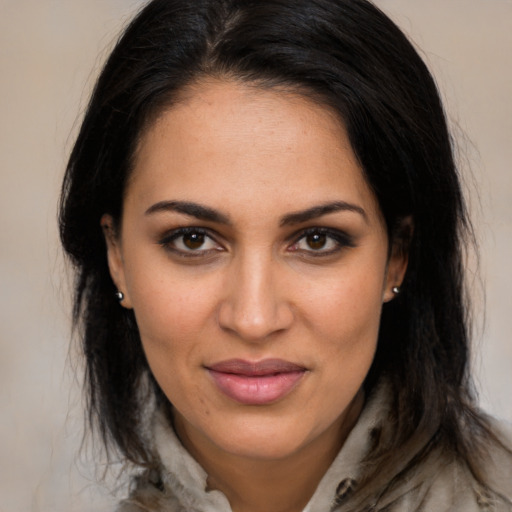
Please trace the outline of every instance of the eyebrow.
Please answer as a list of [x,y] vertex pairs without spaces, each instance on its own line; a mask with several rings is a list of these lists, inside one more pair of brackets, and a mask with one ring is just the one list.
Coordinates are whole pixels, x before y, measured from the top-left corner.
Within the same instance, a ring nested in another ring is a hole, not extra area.
[[145,215],[150,215],[161,212],[173,211],[202,220],[228,225],[232,224],[227,216],[211,208],[194,202],[169,200],[171,201],[162,201],[154,204],[145,211]]
[[[229,217],[214,209],[194,202],[186,201],[169,200],[156,203],[150,207],[145,211],[145,215],[150,215],[161,212],[173,211],[202,220],[228,225],[232,225]],[[368,221],[367,215],[364,209],[359,206],[343,201],[335,201],[311,207],[307,209],[291,213],[283,216],[280,222],[280,227],[298,224],[332,213],[343,211],[348,211],[357,213],[363,217],[366,222]]]
[[298,224],[332,213],[343,211],[348,211],[356,213],[362,216],[366,223],[368,222],[368,218],[364,209],[359,206],[343,201],[335,201],[316,206],[300,211],[291,213],[284,216],[281,220],[280,225],[282,226],[286,226]]

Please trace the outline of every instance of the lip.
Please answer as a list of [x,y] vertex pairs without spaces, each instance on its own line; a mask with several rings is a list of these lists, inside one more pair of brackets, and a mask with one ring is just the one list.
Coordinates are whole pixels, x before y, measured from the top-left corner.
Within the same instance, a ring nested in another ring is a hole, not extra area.
[[291,362],[279,359],[268,359],[257,362],[252,362],[239,359],[233,359],[214,364],[206,367],[218,389],[229,398],[239,403],[247,405],[265,405],[279,401],[287,395],[295,388],[306,372],[306,368]]

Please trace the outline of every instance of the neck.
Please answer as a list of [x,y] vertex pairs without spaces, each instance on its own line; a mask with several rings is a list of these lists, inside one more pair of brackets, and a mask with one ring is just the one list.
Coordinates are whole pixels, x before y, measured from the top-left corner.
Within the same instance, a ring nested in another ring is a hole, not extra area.
[[233,512],[301,512],[310,500],[322,478],[336,456],[357,419],[361,411],[364,399],[361,391],[354,399],[341,418],[310,443],[284,458],[275,460],[259,459],[250,459],[227,453],[212,445],[206,446],[189,435],[178,420],[176,427],[179,438],[190,453],[201,465],[208,475],[208,483],[210,490],[221,490],[229,501]]

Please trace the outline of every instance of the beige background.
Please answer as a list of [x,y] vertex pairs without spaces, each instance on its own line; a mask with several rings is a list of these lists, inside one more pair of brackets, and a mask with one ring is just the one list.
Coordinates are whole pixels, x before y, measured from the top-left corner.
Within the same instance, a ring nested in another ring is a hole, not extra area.
[[[77,457],[81,436],[81,405],[72,363],[76,358],[73,351],[68,353],[69,326],[68,281],[57,241],[55,205],[65,162],[96,71],[121,26],[143,2],[134,0],[0,0],[0,407],[0,512],[76,512],[113,510],[113,499],[104,486],[97,485],[87,456]],[[448,104],[448,110],[474,177],[467,179],[469,187],[478,190],[480,201],[473,194],[472,207],[482,246],[481,274],[485,282],[486,306],[485,330],[479,330],[475,360],[483,406],[494,414],[512,421],[512,316],[510,292],[512,285],[512,33],[512,0],[376,0],[416,41],[437,77]],[[480,293],[480,319],[484,315]]]

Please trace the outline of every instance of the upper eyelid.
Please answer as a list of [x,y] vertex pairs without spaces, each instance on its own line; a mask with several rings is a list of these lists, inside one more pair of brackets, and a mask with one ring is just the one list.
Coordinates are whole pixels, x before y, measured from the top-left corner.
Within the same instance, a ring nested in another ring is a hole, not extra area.
[[311,227],[305,228],[294,233],[287,238],[291,242],[296,242],[309,234],[316,233],[320,233],[325,234],[335,239],[343,239],[348,242],[352,242],[353,237],[344,231],[339,229],[326,227],[315,226]]
[[[203,234],[212,240],[216,244],[220,246],[224,247],[223,243],[219,241],[220,236],[214,231],[210,229],[201,227],[194,226],[182,227],[170,230],[164,235],[159,237],[157,243],[161,245],[167,245],[185,235],[189,233],[198,233]],[[194,252],[201,253],[201,248]]]
[[200,233],[205,235],[216,241],[219,236],[213,229],[196,226],[185,226],[169,230],[162,236],[159,237],[161,241],[178,238],[189,233]]
[[[295,231],[284,239],[287,244],[294,244],[309,234],[316,233],[320,233],[325,234],[333,239],[338,243],[345,242],[348,246],[353,246],[353,236],[340,229],[323,226],[311,226]],[[203,234],[211,239],[217,244],[224,247],[227,241],[226,237],[223,236],[213,229],[200,226],[183,226],[167,231],[164,235],[159,237],[158,243],[163,245],[189,233],[197,232]]]

